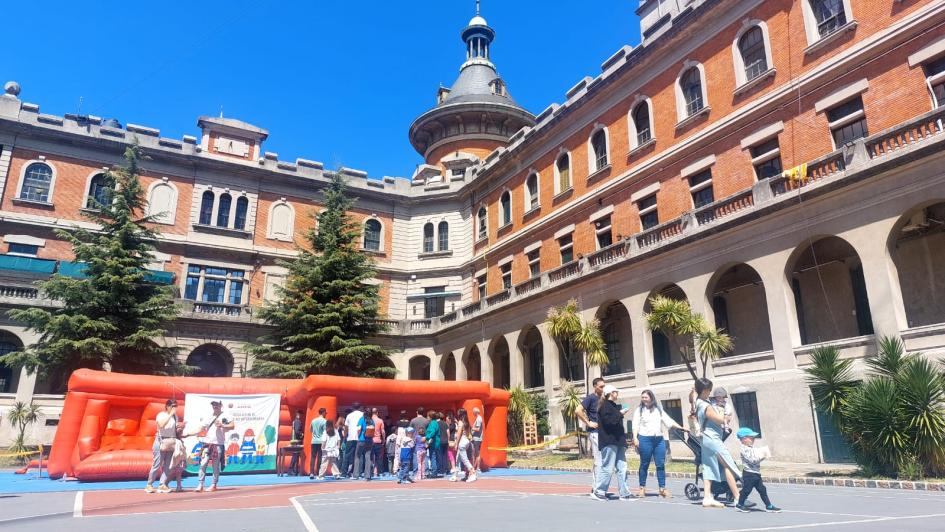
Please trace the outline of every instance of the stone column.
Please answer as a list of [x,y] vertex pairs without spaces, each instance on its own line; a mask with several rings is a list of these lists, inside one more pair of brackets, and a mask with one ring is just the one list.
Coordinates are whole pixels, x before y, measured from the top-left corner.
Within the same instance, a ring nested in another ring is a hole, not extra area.
[[442,364],[444,355],[443,354],[434,352],[430,357],[430,381],[441,381],[445,380]]
[[524,378],[524,359],[520,344],[520,330],[504,334],[509,350],[510,386],[512,388],[519,386],[524,386],[525,379]]
[[464,356],[466,353],[466,348],[461,349],[452,351],[454,358],[456,370],[456,381],[467,381],[467,374],[466,367],[464,361]]
[[491,343],[491,340],[483,340],[476,344],[478,348],[480,357],[481,379],[482,381],[487,382],[491,385],[494,384],[493,373],[493,365],[489,348]]
[[630,296],[620,301],[627,309],[630,319],[633,355],[634,363],[635,387],[642,387],[648,386],[648,371],[654,368],[654,363],[652,353],[652,339],[651,334],[646,325],[645,314],[645,309],[648,293],[643,293]]
[[908,323],[896,267],[890,255],[886,237],[893,231],[897,218],[891,218],[858,227],[840,235],[851,244],[858,254],[862,264],[873,327],[877,340],[885,336],[899,336],[901,331],[908,328]]
[[756,271],[762,280],[764,289],[776,369],[781,370],[797,368],[794,352],[795,347],[801,345],[798,319],[793,292],[786,274],[787,263],[793,251],[789,249],[774,253],[770,253],[752,260],[746,263]]
[[557,344],[549,332],[547,324],[543,322],[536,326],[541,336],[543,353],[544,375],[544,390],[548,399],[549,419],[552,434],[565,434],[565,426],[558,400],[558,396],[554,389],[556,384],[560,382],[559,354]]
[[[583,324],[587,324],[596,319],[600,306],[581,310],[580,315]],[[592,382],[595,378],[603,376],[603,369],[599,366],[591,366],[585,370],[587,370],[587,382]],[[582,356],[582,364],[587,361]]]

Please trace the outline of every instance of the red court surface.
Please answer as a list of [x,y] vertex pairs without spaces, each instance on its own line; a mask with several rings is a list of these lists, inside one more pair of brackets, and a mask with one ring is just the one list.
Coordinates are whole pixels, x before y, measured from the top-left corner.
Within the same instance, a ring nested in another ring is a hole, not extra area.
[[291,505],[290,498],[322,494],[338,494],[348,492],[380,491],[409,493],[413,491],[447,490],[454,491],[460,489],[472,492],[509,492],[534,495],[556,495],[587,494],[587,488],[579,485],[504,478],[483,478],[474,483],[455,483],[443,481],[423,481],[408,485],[398,485],[389,481],[357,482],[339,482],[269,486],[245,486],[228,488],[224,487],[215,492],[196,493],[191,490],[183,493],[157,494],[147,494],[143,490],[91,491],[84,493],[81,515],[87,517],[92,516],[146,514],[169,512],[237,510],[248,508],[270,508],[287,507]]

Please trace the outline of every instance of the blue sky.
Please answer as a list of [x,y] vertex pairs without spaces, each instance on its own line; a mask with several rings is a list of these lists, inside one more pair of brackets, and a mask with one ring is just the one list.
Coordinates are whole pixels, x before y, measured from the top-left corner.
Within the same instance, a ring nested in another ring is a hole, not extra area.
[[[22,85],[21,99],[39,104],[43,113],[60,114],[80,112],[158,128],[165,137],[197,134],[196,117],[223,113],[270,130],[264,149],[292,162],[298,157],[367,170],[371,176],[410,176],[421,158],[410,146],[406,134],[413,119],[433,105],[438,84],[452,85],[465,54],[458,34],[474,13],[473,0],[419,0],[383,2],[205,0],[200,2],[67,1],[12,2],[4,7],[4,58],[0,65],[0,81],[15,80]],[[590,2],[484,0],[482,13],[498,34],[491,54],[515,99],[536,115],[552,102],[564,101],[564,92],[585,75],[597,76],[601,63],[621,46],[640,42],[635,0],[594,0]]]

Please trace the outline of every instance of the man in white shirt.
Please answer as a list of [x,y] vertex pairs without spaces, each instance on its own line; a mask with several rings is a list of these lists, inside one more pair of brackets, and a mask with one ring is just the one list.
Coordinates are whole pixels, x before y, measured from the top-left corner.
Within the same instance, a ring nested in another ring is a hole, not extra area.
[[360,422],[364,414],[359,403],[355,402],[353,405],[353,410],[346,417],[344,422],[347,430],[346,440],[344,444],[345,464],[346,471],[341,472],[346,478],[350,478],[354,472],[355,466],[354,462],[355,452],[359,438]]
[[226,432],[235,428],[232,416],[222,410],[222,401],[215,400],[211,401],[212,411],[210,415],[202,417],[200,421],[200,440],[203,444],[198,475],[198,485],[195,491],[201,493],[204,489],[204,482],[208,465],[212,463],[213,480],[211,486],[206,490],[211,492],[216,490],[220,474],[224,452],[225,438]]

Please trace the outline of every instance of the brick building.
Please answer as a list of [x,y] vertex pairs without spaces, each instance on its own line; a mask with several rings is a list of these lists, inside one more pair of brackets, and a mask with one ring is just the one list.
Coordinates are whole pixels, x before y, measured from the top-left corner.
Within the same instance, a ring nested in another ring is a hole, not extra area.
[[[665,338],[646,329],[647,298],[657,293],[684,299],[735,338],[736,351],[711,365],[711,377],[731,392],[739,421],[758,428],[779,458],[809,461],[844,460],[845,450],[811,402],[802,372],[814,347],[830,343],[855,360],[858,372],[883,335],[899,335],[910,349],[945,354],[945,134],[945,4],[929,0],[640,0],[643,42],[604,59],[599,76],[580,79],[564,98],[535,115],[517,105],[489,57],[495,32],[478,14],[461,33],[467,55],[454,86],[439,89],[436,105],[409,126],[410,141],[424,160],[410,179],[378,178],[346,169],[364,228],[363,250],[376,256],[389,333],[377,340],[391,347],[400,378],[477,380],[544,391],[551,397],[553,431],[562,433],[567,425],[556,404],[564,378],[582,381],[583,367],[565,367],[544,323],[548,308],[576,296],[586,319],[599,318],[612,364],[602,372],[631,403],[641,389],[651,388],[671,415],[681,417],[690,378]],[[86,223],[81,216],[102,168],[118,163],[124,145],[136,136],[149,156],[144,178],[152,213],[159,214],[162,237],[152,270],[179,288],[184,310],[167,340],[207,375],[239,374],[253,365],[243,347],[265,329],[253,315],[286,274],[275,261],[292,256],[327,181],[322,163],[307,160],[283,161],[263,148],[268,131],[233,119],[200,117],[200,138],[167,139],[154,128],[75,115],[51,116],[19,98],[20,87],[9,83],[0,102],[0,305],[49,305],[29,282],[72,265],[67,247],[51,230]],[[6,399],[33,397],[55,419],[62,385],[9,371],[1,376]],[[0,352],[33,341],[30,331],[5,320]]]

